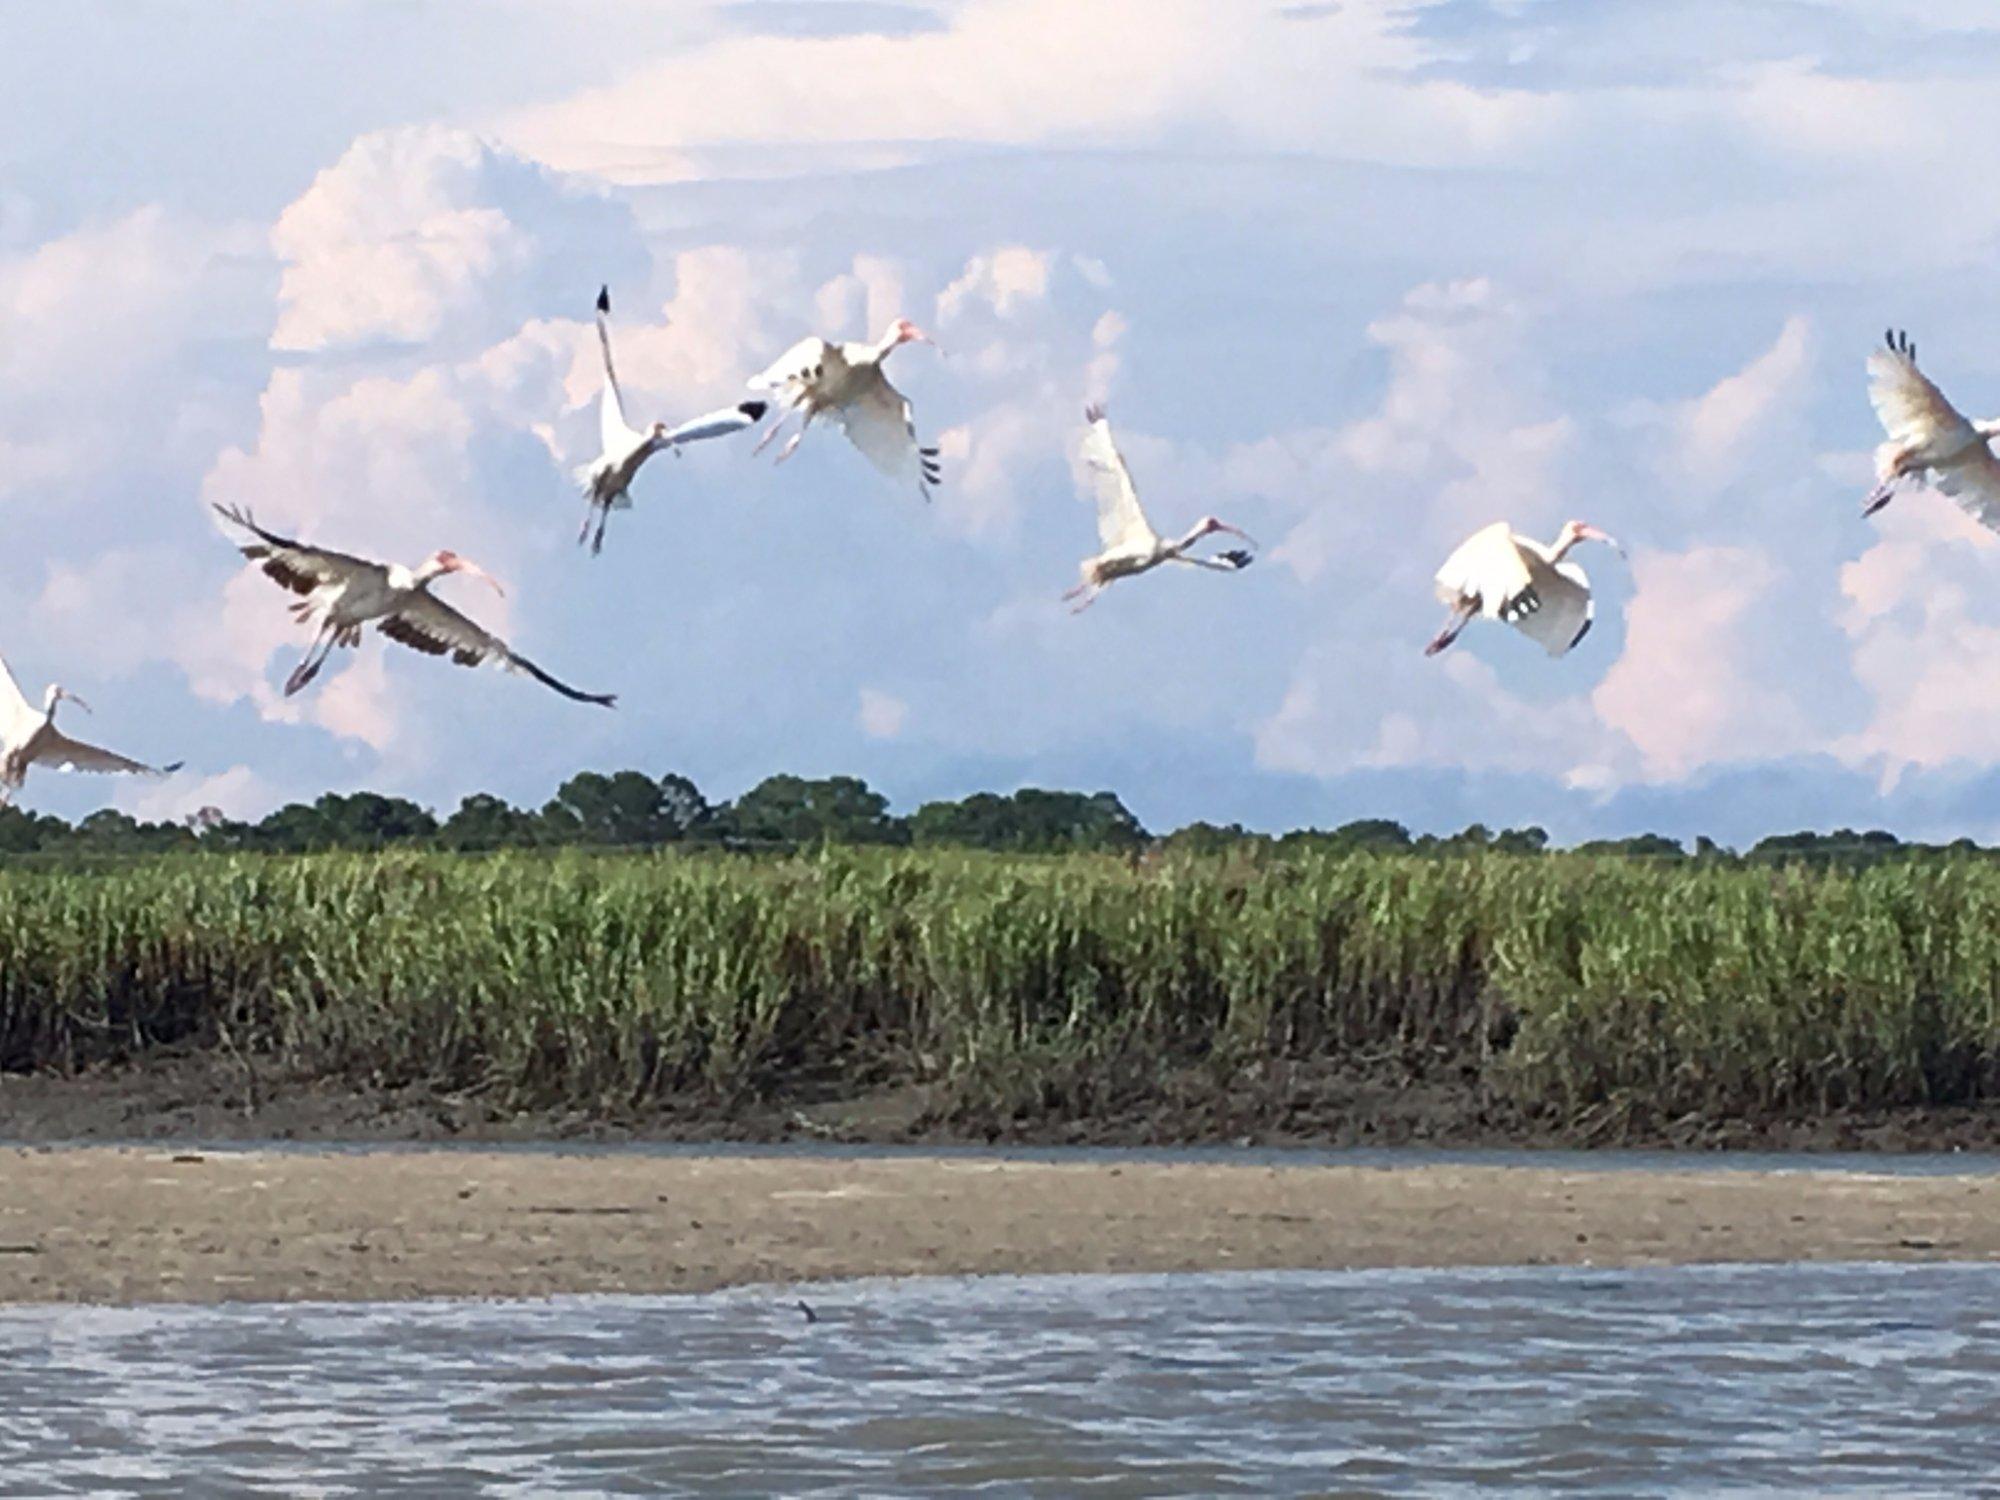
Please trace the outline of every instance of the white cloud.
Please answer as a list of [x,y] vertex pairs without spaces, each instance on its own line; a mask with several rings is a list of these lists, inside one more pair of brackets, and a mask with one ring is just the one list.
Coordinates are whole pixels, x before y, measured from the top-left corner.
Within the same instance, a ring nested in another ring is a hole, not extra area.
[[811,143],[822,166],[827,147],[841,147],[851,165],[901,164],[943,142],[1026,145],[1085,139],[1095,148],[1182,137],[1292,151],[1317,149],[1362,158],[1452,166],[1547,134],[1563,120],[1563,105],[1542,95],[1408,76],[1430,56],[1407,32],[1408,0],[1355,0],[1302,23],[1263,7],[1234,10],[1223,24],[1208,0],[986,0],[957,10],[942,31],[818,38],[736,37],[643,64],[621,82],[507,116],[495,126],[501,136],[540,159],[634,182],[698,171],[706,147]]
[[865,687],[860,690],[857,722],[864,735],[871,739],[881,740],[894,739],[901,735],[906,725],[909,711],[907,702],[879,689]]
[[1784,615],[1766,607],[1779,581],[1776,567],[1763,552],[1750,548],[1709,546],[1678,553],[1643,551],[1633,558],[1634,591],[1625,609],[1626,647],[1590,697],[1602,722],[1626,736],[1639,750],[1647,776],[1671,780],[1712,764],[1759,759],[1808,750],[1816,744],[1813,728],[1791,694],[1797,678],[1787,662],[1772,662],[1757,644]]
[[1680,477],[1703,488],[1721,488],[1762,459],[1788,454],[1798,446],[1797,433],[1810,392],[1813,345],[1810,319],[1796,314],[1788,318],[1773,344],[1739,371],[1720,380],[1704,394],[1674,410],[1675,467]]
[[385,341],[418,345],[447,337],[484,342],[533,315],[587,304],[593,277],[611,277],[637,263],[629,211],[586,184],[570,181],[463,131],[416,126],[361,136],[281,214],[271,234],[272,249],[284,264],[274,348],[309,352]]

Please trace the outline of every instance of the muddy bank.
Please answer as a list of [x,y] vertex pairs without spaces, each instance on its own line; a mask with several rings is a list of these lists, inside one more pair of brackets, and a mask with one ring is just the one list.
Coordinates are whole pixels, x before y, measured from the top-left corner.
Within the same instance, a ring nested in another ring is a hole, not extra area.
[[[994,1160],[594,1156],[419,1150],[345,1154],[180,1151],[147,1147],[15,1148],[0,1150],[0,1301],[141,1302],[674,1292],[885,1275],[1508,1264],[1623,1265],[1717,1261],[2000,1259],[2000,1182],[1990,1177],[1897,1178],[1854,1173],[1658,1172],[1441,1165],[1391,1169],[1152,1162],[1063,1164]],[[831,1285],[808,1295],[839,1299]]]
[[478,1092],[449,1093],[422,1086],[385,1089],[288,1074],[269,1062],[205,1052],[167,1056],[70,1075],[0,1073],[0,1142],[283,1140],[383,1142],[658,1141],[761,1143],[816,1140],[854,1144],[1185,1145],[1226,1144],[1338,1146],[1547,1147],[1885,1151],[2000,1150],[2000,1105],[1836,1111],[1810,1117],[1665,1117],[1641,1107],[1604,1106],[1570,1117],[1524,1109],[1461,1077],[1414,1081],[1326,1067],[1267,1068],[1220,1085],[1208,1071],[1166,1076],[1146,1104],[1077,1118],[1061,1110],[985,1115],[953,1109],[943,1094],[917,1085],[858,1089],[831,1078],[767,1096],[723,1101],[694,1098],[633,1108],[608,1100],[587,1108],[514,1112]]

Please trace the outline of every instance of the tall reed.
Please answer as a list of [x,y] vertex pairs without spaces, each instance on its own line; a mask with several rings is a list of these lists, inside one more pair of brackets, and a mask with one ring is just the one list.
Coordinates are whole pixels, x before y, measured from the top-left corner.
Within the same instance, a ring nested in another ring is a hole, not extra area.
[[1416,1076],[1442,1070],[1520,1104],[1570,1114],[1611,1103],[1718,1114],[1977,1100],[2000,1092],[2000,868],[1942,858],[1845,873],[1589,858],[1318,856],[1267,862],[839,850],[768,861],[710,853],[175,857],[84,869],[0,866],[0,1068],[75,1067],[168,1046],[230,1046],[303,1072],[364,1081],[485,1089],[509,1104],[620,1110],[683,1096],[724,1103],[813,1080],[928,1082],[951,1107],[1079,1116],[1145,1099],[1168,1073],[1211,1069],[1218,1088],[1247,1069],[1307,1059]]

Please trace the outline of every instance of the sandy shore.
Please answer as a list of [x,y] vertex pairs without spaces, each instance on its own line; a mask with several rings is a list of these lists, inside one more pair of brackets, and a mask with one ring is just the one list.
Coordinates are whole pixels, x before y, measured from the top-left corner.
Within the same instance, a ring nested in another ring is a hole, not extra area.
[[58,1149],[0,1149],[0,1301],[134,1302],[538,1295],[561,1292],[670,1292],[875,1275],[1564,1263],[1610,1265],[1753,1260],[2000,1259],[2000,1179],[1726,1170],[1667,1172],[1440,1165],[1389,1168],[1148,1162],[1056,1164],[975,1158],[867,1159],[521,1154],[413,1149],[341,1155],[97,1147]]

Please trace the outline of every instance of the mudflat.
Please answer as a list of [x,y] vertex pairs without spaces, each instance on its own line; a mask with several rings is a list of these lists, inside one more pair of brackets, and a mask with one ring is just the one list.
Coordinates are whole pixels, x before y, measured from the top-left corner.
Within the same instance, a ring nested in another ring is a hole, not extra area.
[[355,1152],[202,1151],[168,1146],[0,1148],[0,1301],[113,1303],[517,1297],[576,1292],[691,1292],[743,1284],[787,1284],[881,1275],[1535,1264],[1609,1265],[1780,1260],[2000,1259],[2000,1176],[1903,1177],[1839,1171],[1633,1170],[1449,1164],[1393,1166],[1227,1164],[1146,1160],[1057,1163],[965,1156],[903,1157],[575,1154],[409,1148]]

